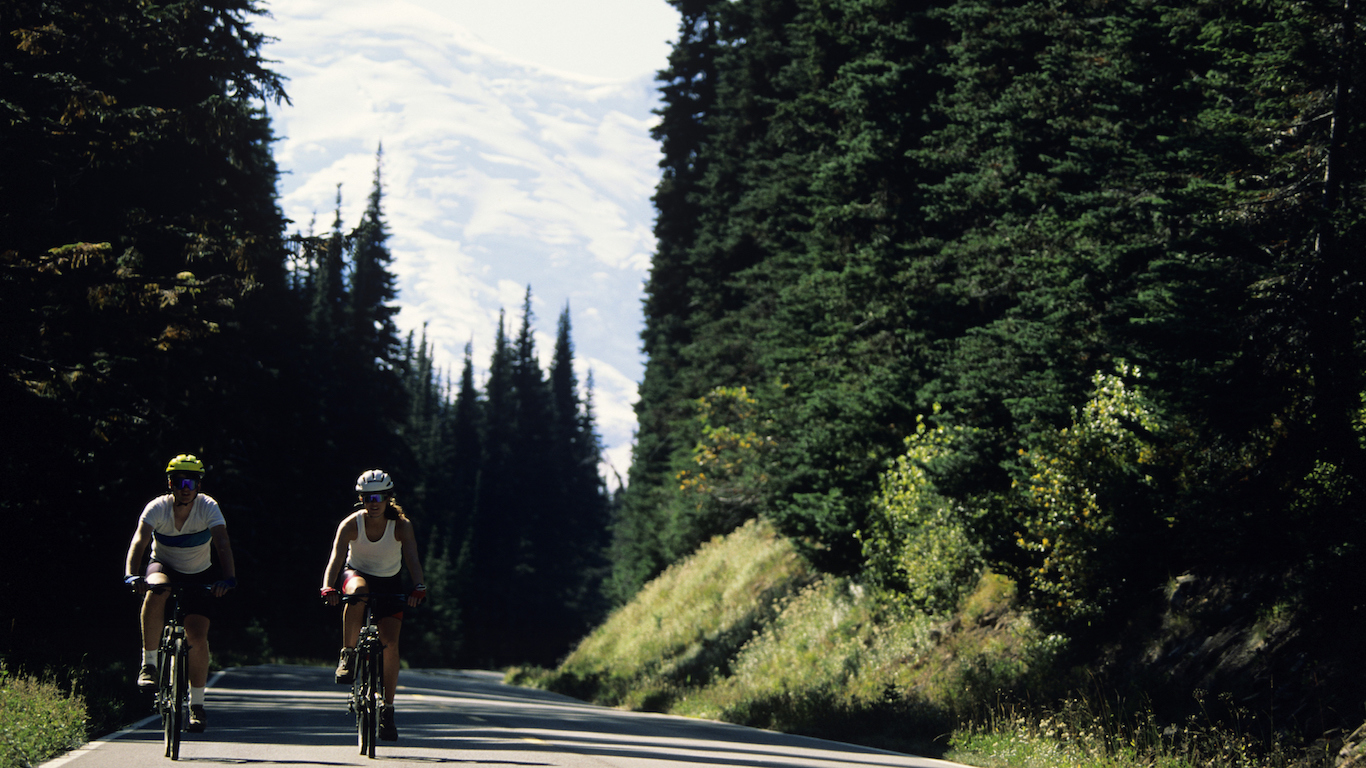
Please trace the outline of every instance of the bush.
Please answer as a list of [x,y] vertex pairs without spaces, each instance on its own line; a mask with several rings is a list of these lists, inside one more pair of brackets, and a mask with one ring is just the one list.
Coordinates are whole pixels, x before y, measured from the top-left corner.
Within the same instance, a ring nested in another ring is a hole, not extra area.
[[985,564],[980,544],[971,537],[968,521],[970,513],[958,502],[940,494],[935,486],[930,466],[953,453],[957,442],[967,432],[966,428],[929,427],[922,416],[917,418],[916,432],[905,439],[906,450],[881,478],[881,486],[870,516],[868,530],[860,533],[870,574],[886,587],[906,593],[917,607],[938,615],[952,611],[962,596],[976,584]]
[[757,398],[745,387],[716,387],[694,402],[695,416],[689,427],[697,432],[691,456],[677,467],[674,476],[679,492],[670,508],[671,532],[668,537],[668,546],[680,554],[690,551],[711,536],[726,534],[765,511],[769,483],[768,456],[774,447],[773,422],[760,408]]
[[1110,604],[1121,552],[1141,549],[1138,533],[1173,521],[1161,519],[1157,475],[1164,474],[1156,439],[1165,431],[1156,407],[1139,388],[1126,385],[1125,378],[1138,379],[1139,370],[1120,363],[1116,375],[1095,374],[1093,396],[1074,416],[1072,426],[1045,435],[1033,449],[1020,451],[1030,476],[1018,485],[1020,505],[1016,545],[1031,555],[1032,564],[1021,572],[1037,613],[1062,625],[1099,617]]
[[74,693],[66,694],[54,683],[11,673],[0,663],[0,768],[23,768],[40,763],[60,753],[77,747],[85,742],[86,707],[82,697]]

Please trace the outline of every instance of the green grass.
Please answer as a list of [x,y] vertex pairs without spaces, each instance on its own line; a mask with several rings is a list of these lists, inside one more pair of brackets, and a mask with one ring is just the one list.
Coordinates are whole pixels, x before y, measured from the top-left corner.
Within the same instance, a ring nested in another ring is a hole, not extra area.
[[914,611],[893,596],[847,578],[818,574],[770,524],[755,520],[726,537],[715,539],[653,581],[629,604],[616,611],[555,670],[513,670],[510,682],[540,686],[611,706],[668,712],[925,753],[943,752],[944,736],[991,691],[1024,685],[1047,643],[1026,620],[1010,612],[1014,585],[989,573],[968,598],[969,618],[955,621]]
[[82,697],[74,692],[65,692],[55,683],[9,672],[4,665],[0,663],[0,768],[27,768],[85,743],[86,708]]
[[[870,745],[992,768],[1238,768],[1330,765],[1303,750],[1296,752],[1205,716],[1204,722],[1160,723],[1149,707],[1065,694],[1093,683],[1077,684],[1057,660],[1065,657],[1067,638],[1041,633],[1019,607],[1014,583],[987,571],[951,614],[933,615],[916,609],[902,598],[851,579],[816,573],[769,524],[755,520],[726,537],[715,539],[661,575],[582,642],[557,670],[513,669],[508,682],[542,687],[611,706],[673,713]],[[1222,712],[1229,702],[1209,702]]]
[[1135,768],[1139,766],[1155,768],[1297,768],[1333,764],[1329,752],[1318,753],[1264,740],[1222,723],[1203,722],[1194,717],[1181,724],[1161,724],[1148,707],[1127,707],[1122,701],[1110,702],[1075,696],[1049,708],[1008,705],[999,706],[988,716],[958,729],[954,734],[948,759],[985,768]]
[[637,709],[664,711],[687,692],[729,675],[734,654],[781,608],[781,601],[817,575],[788,542],[763,523],[751,522],[730,537],[713,539],[685,562],[672,566],[643,589],[632,602],[616,611],[552,673],[536,670],[513,671],[510,680],[530,682],[587,699]]

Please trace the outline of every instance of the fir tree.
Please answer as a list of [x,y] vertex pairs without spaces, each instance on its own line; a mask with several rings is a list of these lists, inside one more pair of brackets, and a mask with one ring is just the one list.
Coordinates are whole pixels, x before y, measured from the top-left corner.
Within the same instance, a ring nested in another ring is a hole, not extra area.
[[698,194],[709,167],[710,128],[707,121],[715,106],[717,78],[716,60],[721,51],[718,37],[723,3],[712,0],[670,0],[681,15],[678,38],[670,54],[668,66],[658,74],[663,107],[659,110],[660,122],[651,132],[662,148],[661,179],[653,199],[658,213],[654,229],[658,244],[645,290],[642,346],[648,360],[635,409],[638,426],[629,485],[612,525],[612,575],[606,589],[615,601],[623,602],[668,564],[658,533],[664,524],[661,511],[668,496],[667,483],[672,457],[682,446],[675,434],[674,423],[686,415],[676,397],[677,378],[685,364],[681,353],[692,338],[689,322],[692,269],[688,253],[697,235],[698,222],[705,209]]
[[310,327],[322,354],[335,355],[339,344],[339,339],[348,320],[345,275],[347,243],[344,233],[341,209],[342,203],[342,193],[340,183],[336,192],[334,217],[330,232],[320,249],[315,252],[316,257],[310,282],[313,292],[309,317]]
[[397,297],[393,274],[388,270],[393,260],[387,244],[389,233],[382,211],[383,191],[381,176],[383,152],[377,149],[373,185],[361,221],[352,234],[351,275],[349,297],[352,337],[349,342],[363,360],[383,367],[392,366],[398,354],[397,332],[393,319],[399,309],[391,304]]
[[553,590],[562,615],[555,641],[556,646],[566,647],[587,631],[603,611],[601,595],[608,516],[606,491],[598,469],[601,462],[601,448],[592,410],[592,376],[590,371],[586,396],[580,399],[576,374],[573,369],[574,353],[569,309],[567,305],[559,317],[555,348],[549,375],[553,407],[552,460],[559,482],[556,519],[547,529],[555,537],[548,539],[549,553],[553,565],[545,581]]
[[462,594],[468,641],[462,652],[465,663],[496,666],[507,659],[500,641],[511,636],[513,613],[521,608],[514,601],[514,570],[518,562],[520,533],[515,516],[520,472],[514,461],[514,444],[517,421],[513,374],[514,352],[506,335],[504,318],[501,313],[485,386],[479,471],[474,510],[462,549],[461,570],[467,573],[469,590]]

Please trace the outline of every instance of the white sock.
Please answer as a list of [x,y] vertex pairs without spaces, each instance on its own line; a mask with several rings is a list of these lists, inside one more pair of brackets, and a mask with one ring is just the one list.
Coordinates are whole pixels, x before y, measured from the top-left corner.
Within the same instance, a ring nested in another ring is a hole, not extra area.
[[205,696],[205,687],[189,687],[190,697],[190,704],[193,706],[201,706],[204,704]]
[[148,666],[157,667],[157,652],[154,648],[153,650],[142,650],[142,662],[143,666]]

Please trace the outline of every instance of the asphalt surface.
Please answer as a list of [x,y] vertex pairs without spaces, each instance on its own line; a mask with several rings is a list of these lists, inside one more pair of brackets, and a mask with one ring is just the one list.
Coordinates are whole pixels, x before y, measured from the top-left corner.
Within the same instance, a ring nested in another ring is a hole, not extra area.
[[[374,761],[358,753],[353,717],[347,711],[345,686],[334,685],[330,668],[270,665],[229,670],[217,678],[207,694],[208,727],[203,734],[184,734],[179,762],[192,766],[347,766],[392,761],[411,766],[442,763],[535,768],[684,768],[688,766],[736,766],[740,768],[831,768],[838,765],[866,768],[951,768],[958,764],[709,721],[604,708],[548,692],[503,685],[499,672],[403,670],[396,702],[398,742],[380,742]],[[45,764],[41,768],[130,768],[172,763],[164,756],[159,720],[152,718]]]

